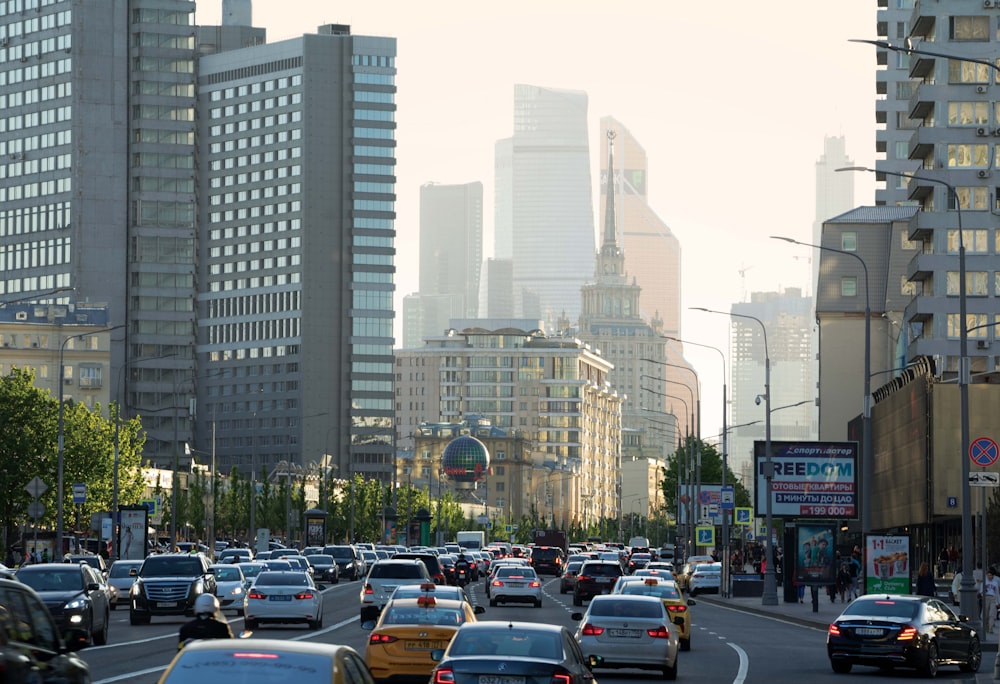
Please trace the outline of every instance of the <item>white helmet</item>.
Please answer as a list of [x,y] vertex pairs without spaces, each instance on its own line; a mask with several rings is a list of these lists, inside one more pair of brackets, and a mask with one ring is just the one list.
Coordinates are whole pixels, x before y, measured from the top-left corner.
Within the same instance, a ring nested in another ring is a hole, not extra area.
[[217,597],[211,594],[202,594],[195,600],[194,607],[194,613],[196,616],[207,615],[215,615],[219,610],[219,603]]

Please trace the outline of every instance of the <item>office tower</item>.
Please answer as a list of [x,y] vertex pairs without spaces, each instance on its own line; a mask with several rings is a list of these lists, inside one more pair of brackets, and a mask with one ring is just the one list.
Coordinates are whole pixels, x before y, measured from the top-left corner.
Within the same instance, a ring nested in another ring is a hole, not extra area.
[[514,314],[513,275],[513,264],[511,259],[492,258],[485,261],[480,296],[480,311],[484,313],[484,317],[493,318],[513,318]]
[[[824,136],[824,152],[816,163],[815,191],[815,214],[811,242],[817,245],[821,244],[823,222],[844,213],[854,208],[854,185],[856,180],[856,174],[848,172],[837,172],[836,169],[852,166],[853,162],[846,154],[846,141],[844,136]],[[812,263],[812,280],[810,284],[814,295],[819,274],[819,253],[814,252],[802,255]]]
[[[514,133],[510,141],[510,176],[498,173],[497,202],[509,201],[511,208],[497,208],[498,214],[510,211],[515,315],[555,321],[564,314],[574,323],[579,313],[580,289],[593,272],[595,247],[587,119],[587,95],[582,92],[519,84],[514,90]],[[498,186],[509,181],[509,192]]]
[[[772,440],[809,440],[813,438],[813,418],[816,394],[810,341],[813,304],[812,298],[803,296],[800,288],[788,288],[780,292],[753,292],[750,302],[732,304],[731,309],[731,369],[730,396],[741,399],[733,401],[731,423],[734,427],[729,444],[730,465],[735,472],[740,472],[743,463],[752,462],[753,442],[766,438],[765,391],[765,360],[770,359],[770,397]],[[761,397],[760,402],[750,402],[756,395]],[[740,316],[756,317],[759,322]]]
[[409,302],[420,307],[420,328],[416,330],[404,329],[404,346],[413,346],[425,337],[440,335],[447,329],[449,318],[473,318],[478,315],[479,307],[480,273],[482,268],[483,186],[478,182],[454,185],[425,184],[420,188],[419,294]]
[[317,33],[275,43],[207,55],[200,59],[201,260],[199,272],[199,450],[215,449],[220,466],[271,471],[283,461],[306,467],[316,462],[326,474],[334,467],[342,478],[359,471],[388,481],[391,476],[394,237],[395,39],[352,35],[348,26],[325,25]]

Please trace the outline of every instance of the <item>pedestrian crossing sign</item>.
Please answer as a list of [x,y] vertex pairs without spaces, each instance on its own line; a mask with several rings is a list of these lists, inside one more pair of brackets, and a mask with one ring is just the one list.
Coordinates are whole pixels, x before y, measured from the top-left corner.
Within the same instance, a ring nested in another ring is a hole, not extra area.
[[746,525],[748,526],[752,524],[752,507],[735,507],[735,524],[740,525]]
[[702,547],[702,546],[713,547],[715,546],[715,542],[714,538],[715,534],[715,530],[714,526],[696,527],[696,534],[697,546]]

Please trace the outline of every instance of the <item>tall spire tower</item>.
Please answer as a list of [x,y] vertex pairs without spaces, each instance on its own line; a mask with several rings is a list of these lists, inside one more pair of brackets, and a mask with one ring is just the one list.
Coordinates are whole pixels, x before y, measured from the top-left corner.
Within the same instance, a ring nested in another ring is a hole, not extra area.
[[[606,191],[606,202],[603,243],[597,258],[597,274],[599,279],[602,274],[624,276],[625,269],[624,262],[624,251],[619,247],[616,215],[614,170],[614,141],[616,134],[614,130],[608,130],[607,137],[609,142],[608,149],[608,181]],[[633,307],[633,311],[638,311],[637,307]]]

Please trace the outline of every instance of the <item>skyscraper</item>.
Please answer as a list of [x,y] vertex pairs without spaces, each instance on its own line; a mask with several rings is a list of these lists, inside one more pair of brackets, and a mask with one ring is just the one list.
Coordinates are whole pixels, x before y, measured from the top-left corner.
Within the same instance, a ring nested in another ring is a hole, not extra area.
[[[564,314],[574,323],[579,313],[580,289],[593,272],[595,246],[587,120],[587,95],[582,92],[519,84],[515,86],[514,133],[511,140],[509,177],[497,170],[497,202],[509,200],[515,315],[555,321]],[[503,224],[498,221],[496,243],[504,244]],[[498,216],[507,211],[506,207],[497,207]]]

